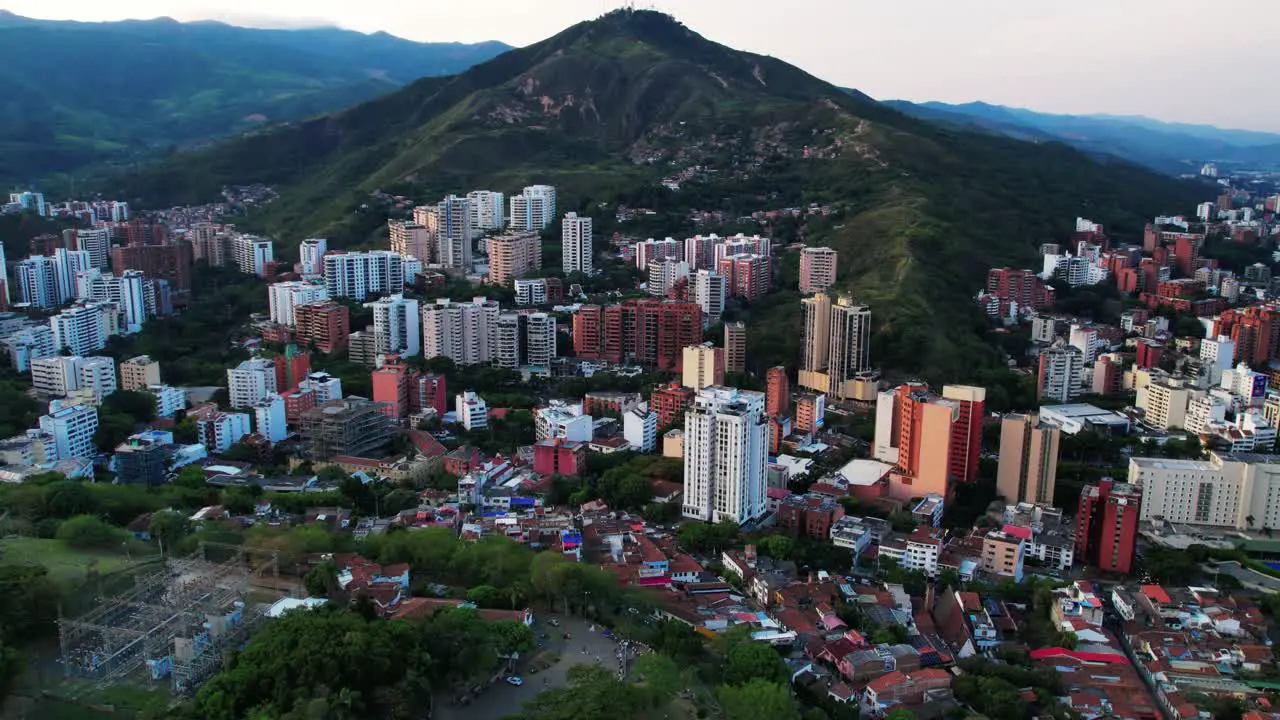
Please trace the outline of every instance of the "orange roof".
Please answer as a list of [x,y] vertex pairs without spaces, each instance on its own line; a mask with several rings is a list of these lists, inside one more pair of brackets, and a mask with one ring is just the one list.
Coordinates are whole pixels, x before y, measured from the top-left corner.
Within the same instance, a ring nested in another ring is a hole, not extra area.
[[1164,605],[1168,605],[1172,604],[1171,598],[1163,588],[1159,585],[1143,585],[1140,590],[1147,598],[1154,602]]
[[907,675],[899,671],[894,671],[877,678],[868,683],[866,687],[867,691],[878,694],[898,685],[904,684],[909,679]]

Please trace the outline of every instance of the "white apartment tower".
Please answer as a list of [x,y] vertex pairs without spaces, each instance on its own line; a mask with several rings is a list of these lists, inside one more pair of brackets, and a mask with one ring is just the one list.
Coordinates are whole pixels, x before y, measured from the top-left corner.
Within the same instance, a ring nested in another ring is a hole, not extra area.
[[478,190],[468,193],[467,198],[471,219],[471,226],[474,236],[478,237],[486,233],[501,230],[505,227],[506,207],[504,193],[484,190]]
[[445,298],[422,307],[422,340],[424,357],[428,359],[440,356],[448,357],[456,364],[462,366],[496,361],[498,322],[501,311],[498,303],[481,298],[476,298],[469,302],[455,303]]
[[402,291],[405,283],[405,260],[400,255],[387,251],[373,251],[371,252],[337,253],[326,255],[323,259],[325,285],[330,299],[347,298],[362,302],[370,295],[394,294]]
[[278,392],[274,362],[260,358],[243,361],[238,367],[227,370],[230,405],[234,408],[251,408],[270,396],[274,396]]
[[1042,351],[1039,360],[1039,399],[1055,400],[1062,403],[1069,403],[1082,393],[1082,380],[1084,368],[1084,356],[1078,348],[1073,346],[1050,347]]
[[49,414],[39,417],[39,426],[41,431],[53,437],[58,459],[93,458],[96,452],[92,441],[98,425],[98,412],[96,407],[89,405],[63,407],[61,402],[56,400],[50,403]]
[[50,318],[50,326],[53,332],[55,345],[59,350],[66,348],[74,355],[89,355],[105,347],[108,336],[108,322],[104,315],[116,313],[109,305],[97,303],[87,303],[68,308]]
[[461,269],[465,274],[471,272],[473,267],[472,258],[473,239],[472,235],[470,210],[466,198],[453,195],[448,195],[437,205],[436,214],[437,226],[435,230],[438,245],[436,255],[439,264],[447,268]]
[[45,256],[31,256],[16,264],[14,277],[19,288],[21,301],[37,308],[52,308],[60,304],[53,260]]
[[710,270],[697,270],[691,284],[693,295],[692,300],[701,307],[703,314],[704,326],[709,327],[719,320],[724,311],[726,298],[728,290],[726,278]]
[[106,270],[110,269],[111,232],[108,228],[77,229],[75,233],[77,250],[89,253],[91,267]]
[[580,272],[589,275],[593,272],[593,230],[591,217],[579,217],[574,211],[566,214],[562,222],[562,268],[565,273]]
[[683,512],[685,517],[714,522],[724,520],[745,523],[766,514],[766,500],[769,428],[765,413],[765,394],[713,385],[700,391],[685,416],[684,457],[685,486]]
[[297,306],[326,301],[329,297],[327,286],[303,281],[290,281],[272,284],[268,287],[270,314],[271,321],[291,327],[296,324],[295,311]]
[[413,357],[419,355],[422,349],[419,304],[416,299],[407,299],[400,293],[364,305],[373,310],[375,336],[380,344],[379,352],[386,354],[394,353],[404,357]]
[[300,268],[302,276],[316,276],[322,274],[324,268],[323,259],[327,251],[327,238],[309,238],[301,241],[300,248]]
[[55,277],[55,284],[58,304],[70,302],[76,297],[76,278],[78,273],[90,269],[92,264],[90,254],[84,251],[74,251],[63,248],[57,248],[53,256],[53,265]]
[[255,432],[273,445],[283,441],[289,436],[286,424],[285,402],[279,395],[273,395],[265,398],[254,406],[254,422]]
[[540,232],[549,226],[556,214],[556,191],[553,186],[535,185],[524,188],[521,194],[510,197],[510,226],[515,230]]
[[240,272],[258,277],[263,277],[265,270],[266,264],[274,260],[273,247],[271,241],[254,235],[236,235],[232,241],[232,249],[234,260]]
[[553,361],[557,356],[557,325],[555,317],[544,313],[534,313],[527,316],[526,337],[526,361],[528,365],[549,370]]
[[512,313],[499,315],[497,320],[496,331],[496,353],[494,359],[494,364],[499,367],[515,370],[522,364],[522,341],[521,334],[522,316]]

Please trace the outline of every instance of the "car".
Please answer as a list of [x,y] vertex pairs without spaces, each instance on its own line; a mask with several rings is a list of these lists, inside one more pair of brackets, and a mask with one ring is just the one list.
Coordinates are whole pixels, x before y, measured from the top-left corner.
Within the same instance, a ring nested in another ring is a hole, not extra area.
[[509,676],[504,679],[507,683],[513,686],[522,686],[524,681],[521,677],[517,676]]

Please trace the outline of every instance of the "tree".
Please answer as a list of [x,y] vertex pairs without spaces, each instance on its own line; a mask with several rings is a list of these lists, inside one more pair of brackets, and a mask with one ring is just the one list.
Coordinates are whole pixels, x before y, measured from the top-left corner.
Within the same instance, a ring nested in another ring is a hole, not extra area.
[[172,552],[179,542],[190,530],[190,524],[186,514],[167,510],[153,513],[148,526],[149,535],[160,544],[162,548],[167,548]]
[[124,540],[124,533],[120,530],[93,516],[87,515],[79,515],[64,522],[59,528],[57,537],[72,547],[80,549],[116,549]]
[[338,569],[332,559],[325,559],[304,576],[304,584],[310,597],[331,598],[338,589],[337,573]]
[[201,489],[207,487],[205,472],[199,465],[187,465],[181,469],[172,484],[182,487],[197,489]]
[[785,561],[791,559],[795,546],[795,542],[791,537],[784,535],[771,535],[760,539],[755,543],[759,552],[776,559]]
[[505,594],[497,588],[491,585],[481,585],[468,590],[466,596],[467,600],[483,608],[493,608],[502,605],[505,597]]
[[886,720],[916,720],[916,715],[912,712],[904,708],[895,708],[886,715]]
[[785,685],[758,678],[741,685],[729,685],[718,687],[717,696],[728,720],[799,720],[799,712]]
[[753,642],[742,642],[733,646],[727,655],[724,676],[724,682],[731,685],[741,685],[757,678],[776,683],[785,683],[788,678],[788,671],[780,656],[769,645]]

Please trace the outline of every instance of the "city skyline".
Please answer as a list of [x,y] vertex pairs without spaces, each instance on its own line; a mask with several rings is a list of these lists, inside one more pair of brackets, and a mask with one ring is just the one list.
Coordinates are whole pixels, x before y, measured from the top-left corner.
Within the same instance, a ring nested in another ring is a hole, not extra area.
[[[1254,91],[1249,73],[1238,72],[1240,67],[1268,67],[1280,60],[1280,47],[1266,41],[1265,24],[1243,24],[1234,29],[1232,53],[1189,53],[1184,42],[1164,42],[1203,22],[1204,5],[1190,0],[1169,0],[1156,14],[1136,5],[1095,0],[1031,5],[1010,0],[960,5],[939,0],[910,0],[889,4],[856,2],[837,5],[824,0],[755,6],[749,15],[727,0],[664,0],[647,6],[668,13],[707,38],[732,47],[778,57],[834,84],[855,88],[876,98],[959,103],[981,101],[1053,113],[1139,115],[1167,121],[1280,132],[1272,100]],[[269,13],[243,0],[230,0],[215,7],[179,0],[125,0],[105,6],[75,0],[15,0],[4,6],[13,13],[48,19],[93,21],[169,17],[183,21],[216,20],[249,27],[287,28],[333,26],[369,33],[380,31],[417,41],[468,42],[498,40],[517,46],[532,44],[623,4],[612,0],[551,0],[537,5],[503,2],[481,6],[357,8],[328,0],[305,4],[296,0],[272,3]],[[1215,97],[1231,97],[1233,102],[1187,104],[1186,88],[1210,83]],[[1263,0],[1244,0],[1241,16],[1264,14]]]

